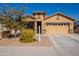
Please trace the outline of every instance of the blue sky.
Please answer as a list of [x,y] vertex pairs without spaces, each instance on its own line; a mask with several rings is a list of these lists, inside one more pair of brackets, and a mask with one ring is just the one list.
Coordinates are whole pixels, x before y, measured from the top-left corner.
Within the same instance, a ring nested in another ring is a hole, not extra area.
[[[24,6],[27,8],[24,13],[26,14],[24,15],[31,14],[32,14],[33,11],[45,11],[46,15],[47,16],[51,16],[49,15],[53,14],[57,12],[60,12],[73,18],[77,20],[79,20],[79,4],[77,3],[25,3],[27,4],[22,3],[16,4],[18,3],[12,3],[14,4],[11,3],[6,5],[10,6],[8,7],[19,9]],[[0,3],[0,7],[3,7],[4,10],[5,8],[2,3],[1,5]]]

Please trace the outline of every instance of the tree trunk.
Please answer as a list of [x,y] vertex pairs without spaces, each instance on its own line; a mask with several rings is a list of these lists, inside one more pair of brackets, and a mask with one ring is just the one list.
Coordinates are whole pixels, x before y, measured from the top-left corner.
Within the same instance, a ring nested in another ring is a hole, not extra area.
[[16,33],[14,29],[11,30],[11,35],[15,37],[16,39]]
[[17,35],[15,30],[15,38],[15,40],[17,36],[16,35]]

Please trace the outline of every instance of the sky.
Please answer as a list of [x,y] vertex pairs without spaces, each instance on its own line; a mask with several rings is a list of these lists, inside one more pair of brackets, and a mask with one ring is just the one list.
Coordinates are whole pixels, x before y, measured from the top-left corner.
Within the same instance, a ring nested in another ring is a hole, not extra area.
[[[77,20],[78,22],[79,20],[79,3],[10,3],[6,5],[12,8],[16,8],[18,10],[22,8],[20,7],[24,7],[25,5],[26,9],[24,13],[26,15],[31,14],[32,16],[33,11],[44,11],[46,14],[46,16],[49,16],[58,12],[64,13],[63,14],[71,17]],[[4,10],[6,7],[4,5],[6,4],[1,4],[0,2],[0,8],[1,6]]]

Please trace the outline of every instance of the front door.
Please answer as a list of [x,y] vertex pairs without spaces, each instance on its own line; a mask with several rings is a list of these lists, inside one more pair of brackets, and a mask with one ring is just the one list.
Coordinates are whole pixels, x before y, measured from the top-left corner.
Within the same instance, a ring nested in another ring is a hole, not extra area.
[[40,33],[42,33],[42,23],[41,22],[37,22],[37,33],[39,33],[39,25],[40,27]]

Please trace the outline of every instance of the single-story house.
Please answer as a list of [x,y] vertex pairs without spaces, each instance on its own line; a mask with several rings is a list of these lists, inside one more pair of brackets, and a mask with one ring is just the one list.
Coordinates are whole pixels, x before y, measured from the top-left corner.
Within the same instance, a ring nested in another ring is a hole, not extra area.
[[40,31],[41,33],[52,34],[70,34],[74,32],[74,19],[59,12],[56,13],[50,16],[46,16],[45,13],[46,12],[39,12],[35,11],[37,12],[33,12],[33,15],[28,15],[23,17],[21,21],[28,22],[30,23],[27,25],[31,26],[28,28],[32,28],[37,34],[39,31],[39,25],[40,27]]

